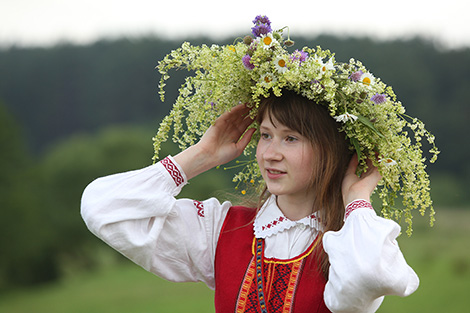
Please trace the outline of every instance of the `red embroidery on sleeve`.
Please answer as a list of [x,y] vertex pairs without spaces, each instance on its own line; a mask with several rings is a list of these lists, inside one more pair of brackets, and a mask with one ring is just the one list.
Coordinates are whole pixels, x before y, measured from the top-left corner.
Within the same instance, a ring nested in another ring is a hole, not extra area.
[[369,201],[363,200],[355,200],[346,206],[345,213],[345,220],[355,209],[362,208],[368,208],[373,210],[373,208]]
[[203,203],[199,201],[195,200],[193,202],[196,208],[197,208],[197,212],[198,216],[203,217],[204,217],[204,210]]
[[177,167],[170,159],[170,158],[167,157],[160,161],[161,163],[165,168],[173,179],[176,185],[177,186],[181,185],[184,181],[184,179],[181,173]]

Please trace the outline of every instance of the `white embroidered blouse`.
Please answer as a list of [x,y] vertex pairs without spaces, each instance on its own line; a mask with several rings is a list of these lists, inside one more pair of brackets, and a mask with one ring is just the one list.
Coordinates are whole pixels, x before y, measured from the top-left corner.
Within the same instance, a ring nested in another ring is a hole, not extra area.
[[[142,169],[99,178],[86,187],[82,197],[81,214],[90,231],[127,257],[147,270],[165,279],[176,282],[203,281],[209,288],[214,288],[214,261],[218,237],[226,215],[232,204],[228,202],[220,203],[215,197],[202,202],[175,198],[187,181],[184,173],[171,156],[158,163]],[[329,257],[330,264],[329,278],[324,291],[325,304],[333,312],[375,312],[382,302],[384,295],[408,296],[417,289],[419,282],[417,275],[406,262],[398,246],[396,239],[400,231],[399,224],[379,217],[366,201],[354,201],[348,208],[345,223],[340,231],[324,233],[323,246]],[[269,258],[290,259],[304,252],[313,241],[312,231],[317,233],[321,226],[314,214],[297,221],[286,219],[272,196],[255,217],[254,232],[257,238],[265,238],[265,256]]]

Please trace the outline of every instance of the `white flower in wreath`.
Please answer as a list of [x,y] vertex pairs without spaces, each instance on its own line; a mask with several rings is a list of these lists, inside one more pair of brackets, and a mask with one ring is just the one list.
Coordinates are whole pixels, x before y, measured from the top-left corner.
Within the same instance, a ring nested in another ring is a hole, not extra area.
[[363,73],[360,78],[359,81],[368,86],[370,86],[374,84],[375,83],[375,79],[373,75],[369,73]]
[[263,35],[260,39],[260,43],[261,43],[263,48],[267,49],[274,45],[275,39],[273,37],[272,33],[267,33],[269,34]]
[[268,87],[272,86],[272,84],[276,82],[276,79],[272,73],[267,73],[261,77],[261,82],[260,80],[261,85]]
[[286,72],[287,68],[287,58],[282,56],[279,56],[274,59],[274,65],[276,69],[279,73],[283,73]]
[[330,59],[325,63],[324,64],[322,60],[319,60],[320,68],[322,74],[326,73],[329,70],[334,70],[334,66],[333,61],[334,60]]
[[345,112],[347,113],[337,116],[334,117],[334,118],[337,122],[341,122],[346,123],[347,121],[351,121],[353,122],[358,119],[358,117],[352,114]]
[[385,164],[387,166],[393,166],[397,164],[398,163],[394,160],[390,158],[383,158],[379,160],[379,162]]

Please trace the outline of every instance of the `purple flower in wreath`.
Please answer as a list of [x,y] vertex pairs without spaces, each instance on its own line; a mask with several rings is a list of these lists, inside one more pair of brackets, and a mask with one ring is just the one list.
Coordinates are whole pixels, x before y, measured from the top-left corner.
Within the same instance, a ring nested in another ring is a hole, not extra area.
[[387,100],[386,95],[384,94],[380,94],[376,93],[376,94],[372,96],[370,100],[375,104],[381,104],[386,102]]
[[248,55],[243,56],[242,59],[243,64],[245,68],[250,70],[254,69],[255,66],[251,63],[251,56],[247,54]]
[[252,29],[252,34],[256,37],[260,37],[269,33],[272,32],[271,23],[268,17],[264,15],[257,15],[253,21],[255,25]]
[[305,62],[308,57],[308,53],[304,51],[300,51],[296,49],[292,54],[290,58],[293,61],[299,60],[300,63]]
[[325,87],[319,80],[315,79],[309,83],[313,84],[311,85],[317,85],[321,87],[323,89],[325,89]]
[[253,21],[253,22],[255,25],[266,24],[269,26],[271,25],[271,23],[269,19],[266,15],[257,15]]
[[252,34],[256,37],[260,37],[269,33],[272,31],[271,27],[267,24],[261,24],[253,27],[252,28]]
[[363,74],[363,72],[359,70],[360,71],[353,72],[350,76],[349,78],[353,81],[355,82],[359,81],[361,77]]

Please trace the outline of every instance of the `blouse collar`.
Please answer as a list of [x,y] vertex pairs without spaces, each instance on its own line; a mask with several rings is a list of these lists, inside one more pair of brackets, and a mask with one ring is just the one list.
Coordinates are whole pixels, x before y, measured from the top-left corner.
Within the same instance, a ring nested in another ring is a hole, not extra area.
[[308,216],[296,221],[293,221],[287,218],[282,212],[278,206],[276,200],[276,196],[272,195],[264,204],[257,214],[253,225],[256,238],[265,238],[291,228],[297,226],[304,225],[300,227],[309,227],[312,229],[321,230],[322,228],[317,215],[316,212]]

